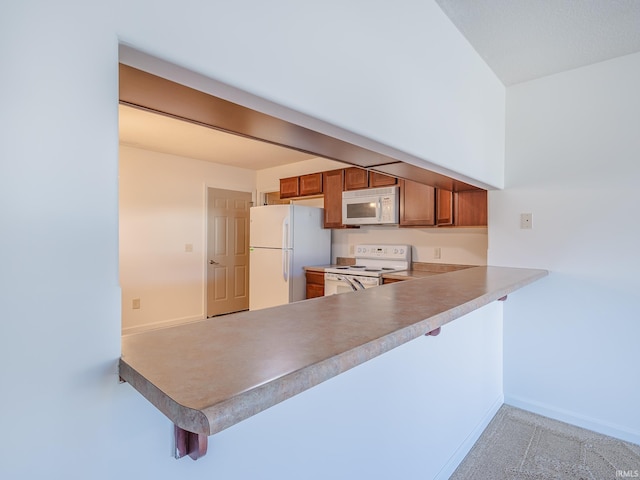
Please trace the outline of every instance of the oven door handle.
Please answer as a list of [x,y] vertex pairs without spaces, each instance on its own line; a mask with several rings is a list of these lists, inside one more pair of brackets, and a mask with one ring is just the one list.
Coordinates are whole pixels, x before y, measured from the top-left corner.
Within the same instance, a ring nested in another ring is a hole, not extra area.
[[352,279],[352,280],[356,285],[360,287],[361,290],[364,290],[365,288],[364,286],[359,279],[355,278]]
[[357,291],[358,290],[356,286],[352,283],[353,282],[344,276],[340,275],[341,276],[337,276],[337,279],[342,281],[346,283],[350,286],[353,291]]

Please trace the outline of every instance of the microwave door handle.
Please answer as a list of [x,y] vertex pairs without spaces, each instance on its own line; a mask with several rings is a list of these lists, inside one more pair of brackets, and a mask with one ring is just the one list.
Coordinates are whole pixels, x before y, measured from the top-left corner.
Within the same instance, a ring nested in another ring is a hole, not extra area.
[[378,204],[377,213],[378,211],[377,219],[379,223],[381,222],[382,212],[382,197],[379,196],[378,199]]

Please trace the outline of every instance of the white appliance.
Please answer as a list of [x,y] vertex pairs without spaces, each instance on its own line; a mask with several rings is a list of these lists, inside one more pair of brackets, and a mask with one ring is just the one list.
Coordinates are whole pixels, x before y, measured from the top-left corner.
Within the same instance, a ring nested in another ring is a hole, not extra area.
[[399,186],[359,190],[346,191],[342,193],[342,220],[344,224],[349,225],[392,224],[399,224]]
[[270,206],[258,206],[250,208],[250,233],[249,310],[255,310],[305,299],[306,295],[304,266],[331,264],[331,230],[322,228],[324,212],[322,208],[295,205],[272,205]]
[[410,268],[411,262],[411,245],[356,245],[355,250],[355,265],[325,268],[325,296],[361,290],[377,286],[382,284],[382,274],[406,270]]

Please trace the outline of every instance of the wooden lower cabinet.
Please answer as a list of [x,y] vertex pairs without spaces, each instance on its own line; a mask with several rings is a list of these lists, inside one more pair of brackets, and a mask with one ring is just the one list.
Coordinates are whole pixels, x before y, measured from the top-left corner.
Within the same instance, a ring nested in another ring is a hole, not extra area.
[[405,280],[398,279],[392,278],[387,278],[383,277],[382,282],[383,285],[393,283],[405,281]]
[[344,184],[344,169],[341,169],[323,172],[324,211],[324,228],[340,228],[343,226],[342,221],[342,195]]
[[312,271],[305,271],[306,281],[306,299],[314,298],[324,296],[324,273]]

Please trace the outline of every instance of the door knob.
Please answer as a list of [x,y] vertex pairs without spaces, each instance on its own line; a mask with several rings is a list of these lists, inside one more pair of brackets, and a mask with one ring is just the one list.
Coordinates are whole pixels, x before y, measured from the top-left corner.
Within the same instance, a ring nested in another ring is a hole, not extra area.
[[220,263],[213,261],[215,260],[209,260],[209,264],[213,265],[217,265]]

